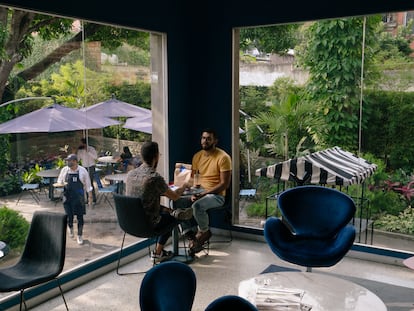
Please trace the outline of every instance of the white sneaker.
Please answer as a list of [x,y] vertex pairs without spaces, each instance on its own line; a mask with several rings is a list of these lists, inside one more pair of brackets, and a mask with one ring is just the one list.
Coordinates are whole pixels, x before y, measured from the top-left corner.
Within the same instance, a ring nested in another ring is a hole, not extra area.
[[81,235],[78,235],[77,238],[77,243],[80,245],[84,244],[83,243],[83,239]]
[[73,228],[69,228],[69,234],[70,238],[74,238],[74,235]]

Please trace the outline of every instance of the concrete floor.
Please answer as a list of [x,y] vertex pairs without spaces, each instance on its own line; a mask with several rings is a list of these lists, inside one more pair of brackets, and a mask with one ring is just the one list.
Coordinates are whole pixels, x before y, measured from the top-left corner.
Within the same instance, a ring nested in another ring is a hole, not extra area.
[[[209,256],[202,255],[190,264],[197,276],[197,289],[193,307],[193,311],[202,311],[214,299],[225,294],[237,294],[239,282],[259,274],[271,264],[289,267],[304,269],[280,260],[270,250],[266,243],[262,241],[254,241],[237,238],[228,244],[213,244]],[[101,310],[105,311],[114,310],[140,310],[138,303],[138,294],[143,275],[119,276],[112,270],[71,290],[65,291],[65,295],[70,310],[77,311]],[[65,270],[71,269],[75,266],[87,262],[104,254],[119,248],[122,237],[122,232],[118,226],[116,220],[115,212],[108,206],[99,205],[94,208],[89,208],[85,220],[84,245],[77,245],[76,241],[68,239]],[[400,264],[377,263],[369,260],[354,258],[351,254],[332,268],[314,269],[314,273],[325,272],[340,276],[356,277],[391,285],[403,287],[414,290],[414,272]],[[0,198],[0,206],[6,205],[20,211],[29,221],[34,210],[42,209],[56,211],[64,211],[60,202],[56,205],[48,200],[46,196],[42,197],[40,205],[35,204],[28,195],[25,195],[19,204],[15,204],[16,196]],[[61,297],[57,297],[30,309],[34,311],[65,310]],[[145,270],[151,267],[148,257],[143,257],[124,266],[125,270]],[[390,310],[406,311],[414,310],[414,298],[411,302],[403,302],[398,306],[388,306]],[[136,238],[128,237],[129,241],[136,241]]]
[[[256,276],[272,264],[304,270],[303,268],[282,261],[273,254],[265,242],[236,239],[229,244],[213,244],[208,256],[201,254],[190,266],[195,272],[197,279],[197,288],[192,311],[203,311],[211,301],[220,296],[228,294],[238,294],[238,286],[240,281]],[[138,301],[140,284],[144,275],[118,276],[113,270],[101,276],[65,293],[70,311],[84,311],[91,310],[110,311],[121,310],[125,311],[140,310]],[[333,267],[313,269],[313,273],[328,273],[338,276],[356,277],[379,282],[385,285],[393,285],[402,286],[414,290],[414,272],[403,266],[376,263],[346,256],[342,261]],[[61,297],[59,296],[31,309],[34,311],[65,310]],[[152,267],[147,256],[121,267],[128,271],[137,270],[141,271]],[[390,303],[387,310],[394,310],[405,311],[414,310],[414,297],[410,294],[412,299],[407,301],[407,296],[395,306],[395,302]],[[178,288],[170,290],[177,290],[177,295],[181,294]]]

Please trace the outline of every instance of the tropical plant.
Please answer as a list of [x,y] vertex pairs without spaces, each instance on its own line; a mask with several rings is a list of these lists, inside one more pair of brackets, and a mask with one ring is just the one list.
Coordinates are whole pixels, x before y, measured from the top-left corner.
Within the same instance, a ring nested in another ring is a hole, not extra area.
[[[253,121],[263,129],[270,142],[265,146],[269,153],[276,156],[281,157],[286,160],[291,157],[298,156],[304,153],[309,153],[310,149],[314,148],[314,143],[319,142],[317,131],[313,131],[319,122],[313,112],[312,105],[301,98],[300,94],[289,93],[282,97],[280,101],[272,104],[267,112],[260,112],[254,116]],[[255,130],[253,126],[248,130]],[[310,138],[305,142],[305,138]]]
[[63,168],[66,164],[65,160],[60,157],[58,157],[55,161],[54,166],[55,164],[55,167],[59,169]]
[[22,179],[23,183],[29,183],[27,184],[36,183],[40,183],[42,178],[38,176],[37,177],[37,173],[41,171],[42,169],[37,163],[35,166],[26,171],[22,174]]

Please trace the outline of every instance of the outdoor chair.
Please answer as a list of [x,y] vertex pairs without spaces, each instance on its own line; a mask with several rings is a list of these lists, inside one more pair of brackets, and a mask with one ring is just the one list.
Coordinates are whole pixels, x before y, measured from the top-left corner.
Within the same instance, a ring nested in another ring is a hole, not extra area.
[[18,262],[10,267],[0,268],[0,292],[20,291],[20,310],[22,310],[22,303],[27,308],[24,296],[24,290],[30,287],[48,282],[54,280],[56,281],[67,310],[68,308],[58,277],[63,268],[65,260],[67,216],[62,213],[58,213],[42,211],[35,211],[33,216],[28,235],[23,252]]
[[[121,260],[124,247],[125,237],[127,233],[133,236],[141,238],[146,238],[154,240],[159,236],[170,231],[171,232],[179,223],[175,222],[159,231],[154,231],[152,224],[148,221],[140,198],[113,193],[113,197],[115,202],[115,209],[119,225],[124,232],[121,247],[118,258],[117,267],[116,271],[118,275],[123,275],[145,273],[148,271],[133,272],[121,273],[119,270]],[[150,247],[151,243],[148,243],[148,254],[150,257],[151,251]],[[153,262],[153,267],[155,264],[155,259]]]
[[259,176],[257,179],[257,180],[254,187],[252,188],[240,189],[239,194],[239,200],[240,204],[243,200],[244,204],[243,205],[239,204],[241,205],[240,208],[243,208],[247,201],[252,200],[257,200],[257,192],[261,177]]
[[114,208],[112,203],[110,199],[110,195],[113,193],[117,192],[118,188],[118,184],[112,184],[108,186],[103,186],[100,177],[98,173],[95,173],[94,177],[98,188],[97,191],[97,204],[99,204],[102,202],[102,198],[112,209]]
[[210,303],[205,310],[206,311],[226,311],[230,310],[245,311],[258,311],[258,309],[250,302],[246,299],[242,297],[235,295],[227,295],[217,298]]
[[181,262],[173,261],[161,263],[151,268],[144,277],[141,283],[139,294],[139,303],[141,311],[191,311],[193,305],[196,289],[196,276],[191,267]]
[[278,257],[291,263],[307,267],[307,271],[311,271],[312,267],[327,267],[335,265],[342,259],[352,246],[355,238],[355,227],[349,223],[354,216],[356,207],[351,197],[335,189],[321,186],[300,186],[283,191],[278,197],[278,205],[283,219],[272,217],[267,219],[264,229],[264,236],[270,248]]
[[18,198],[16,202],[16,204],[17,206],[22,196],[25,192],[28,192],[36,203],[39,204],[40,204],[40,199],[37,192],[40,188],[40,186],[38,183],[32,184],[31,184],[26,183],[21,186],[21,191]]

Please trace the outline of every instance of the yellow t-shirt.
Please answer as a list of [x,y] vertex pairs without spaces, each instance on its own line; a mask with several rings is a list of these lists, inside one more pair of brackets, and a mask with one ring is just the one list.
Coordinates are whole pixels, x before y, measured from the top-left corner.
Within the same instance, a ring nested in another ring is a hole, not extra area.
[[[231,157],[222,149],[216,147],[215,152],[212,154],[206,155],[205,151],[201,150],[194,155],[192,161],[192,169],[196,171],[198,170],[200,174],[201,181],[201,185],[204,189],[209,190],[213,188],[220,183],[220,172],[232,171]],[[223,191],[219,194],[225,196],[225,191]]]

